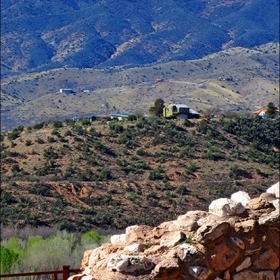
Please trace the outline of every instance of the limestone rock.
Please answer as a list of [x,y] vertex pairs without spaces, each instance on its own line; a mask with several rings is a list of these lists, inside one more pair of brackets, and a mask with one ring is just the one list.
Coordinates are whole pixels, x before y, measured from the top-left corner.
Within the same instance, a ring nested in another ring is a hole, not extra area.
[[164,234],[164,233],[169,232],[169,226],[173,223],[169,221],[170,222],[165,222],[156,227],[152,230],[152,232],[154,236],[154,237],[159,238]]
[[190,232],[195,231],[198,227],[197,221],[190,219],[188,220],[179,220],[173,221],[169,228],[168,228],[170,232],[173,231],[183,231]]
[[94,250],[86,250],[84,253],[81,265],[81,268],[84,269],[88,266],[89,260],[90,257],[93,251]]
[[107,265],[107,269],[110,271],[115,271],[127,273],[132,273],[142,271],[147,271],[151,270],[154,266],[153,262],[148,261],[150,260],[144,256],[133,256],[121,254],[117,254],[113,256],[112,256]]
[[217,216],[224,217],[228,216],[241,214],[246,210],[245,208],[240,202],[238,203],[233,202],[231,199],[225,198],[219,198],[221,199],[214,200],[209,206],[209,212]]
[[96,262],[107,257],[109,255],[113,253],[116,253],[121,247],[111,244],[104,244],[94,250],[92,252],[88,260],[88,266],[89,272],[93,266],[94,266]]
[[121,243],[125,243],[126,241],[126,234],[121,234],[119,235],[112,235],[110,239],[111,243],[114,244]]
[[194,277],[199,280],[206,280],[212,273],[212,271],[204,267],[196,266],[190,266],[188,270],[190,274]]
[[262,193],[260,196],[261,199],[264,199],[270,202],[276,199],[276,196],[274,194],[268,193],[264,192],[266,193]]
[[236,247],[234,246],[230,247],[223,243],[217,245],[210,253],[209,259],[209,263],[212,269],[216,271],[224,271],[228,269],[236,260],[239,256],[239,252],[240,250]]
[[205,224],[198,229],[193,239],[202,244],[205,244],[210,242],[216,239],[222,235],[227,233],[229,228],[229,224],[226,222],[222,222],[212,221],[209,223]]
[[190,219],[196,221],[200,220],[199,219],[207,217],[209,214],[208,212],[199,210],[195,210],[193,211],[188,211],[186,214],[178,216],[177,220],[185,220],[185,221]]
[[243,191],[239,191],[237,192],[232,194],[231,196],[231,200],[235,203],[240,203],[245,207],[248,203],[250,201],[250,197],[249,197],[248,193],[247,193]]
[[148,239],[153,237],[152,228],[148,226],[144,225],[140,225],[142,226],[138,226],[130,231],[130,232],[126,234],[126,243],[129,244],[140,242],[143,242]]
[[275,280],[275,279],[274,275],[272,271],[263,271],[255,273],[251,271],[247,270],[245,271],[243,271],[233,276],[233,280]]
[[152,272],[153,279],[158,280],[164,280],[177,279],[180,274],[180,269],[179,260],[176,258],[168,258],[170,259],[165,259],[158,263]]
[[236,268],[236,272],[242,271],[243,270],[251,266],[252,265],[251,260],[251,258],[250,257],[246,257],[241,264],[237,267]]
[[94,277],[90,275],[85,275],[87,276],[84,276],[80,279],[83,280],[95,280],[95,278]]
[[253,264],[257,269],[269,269],[274,270],[278,268],[279,266],[279,260],[277,256],[272,249],[268,249],[270,250],[267,250],[256,259]]
[[279,193],[280,188],[279,183],[278,181],[277,183],[273,185],[269,188],[268,188],[266,192],[275,195],[276,198],[280,198]]
[[245,233],[249,232],[254,231],[256,226],[256,221],[254,220],[246,220],[248,221],[238,222],[235,224],[235,230],[238,232],[247,232]]
[[173,247],[178,244],[181,240],[185,238],[186,236],[183,232],[179,231],[175,231],[177,232],[169,232],[163,235],[161,239],[160,244],[162,246]]
[[180,245],[179,245],[177,249],[177,255],[180,259],[181,261],[186,262],[192,261],[196,261],[203,257],[203,250],[199,249],[198,247],[191,244],[185,244],[187,243]]
[[255,199],[251,199],[247,205],[250,209],[254,210],[258,210],[263,208],[267,208],[268,207],[270,203],[265,199],[259,198],[253,198]]
[[127,234],[134,230],[139,226],[137,225],[132,225],[134,226],[130,226],[126,228],[125,233]]
[[261,217],[260,219],[259,217],[259,221],[258,221],[260,225],[261,225],[277,222],[279,219],[280,214],[278,210],[274,210],[276,211],[271,212],[269,215]]
[[125,247],[124,246],[124,251],[135,252],[143,252],[145,248],[145,245],[143,244],[134,243],[134,244],[129,245]]

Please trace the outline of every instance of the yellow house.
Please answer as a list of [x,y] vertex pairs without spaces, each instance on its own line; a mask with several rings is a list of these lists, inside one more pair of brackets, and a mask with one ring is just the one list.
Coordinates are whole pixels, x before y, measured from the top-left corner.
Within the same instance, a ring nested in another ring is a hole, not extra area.
[[174,118],[187,119],[189,115],[190,110],[188,106],[183,104],[171,104],[164,108],[163,109],[163,117],[166,118]]

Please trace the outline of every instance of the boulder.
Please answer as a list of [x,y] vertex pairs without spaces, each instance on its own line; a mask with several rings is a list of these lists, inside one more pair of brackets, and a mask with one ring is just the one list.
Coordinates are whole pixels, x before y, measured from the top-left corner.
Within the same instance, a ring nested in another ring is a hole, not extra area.
[[148,226],[144,225],[140,225],[142,226],[138,226],[133,229],[126,234],[126,242],[127,244],[138,243],[145,243],[143,242],[149,239],[153,239],[153,237],[152,228]]
[[269,188],[268,188],[266,192],[271,194],[275,195],[276,198],[280,198],[279,193],[280,189],[279,182],[277,182],[277,183],[273,185]]
[[173,231],[179,231],[190,232],[195,231],[198,227],[197,221],[196,221],[192,219],[187,219],[189,220],[176,220],[171,223],[173,224],[170,224],[169,228],[168,228],[170,232]]
[[179,260],[176,258],[167,258],[169,259],[165,259],[158,263],[152,272],[152,279],[163,280],[177,279],[179,277],[180,273],[180,269]]
[[187,236],[182,232],[180,231],[174,231],[176,232],[171,232],[165,233],[162,237],[160,241],[160,245],[162,246],[173,247],[175,246]]
[[143,252],[146,246],[144,245],[146,244],[141,244],[135,243],[130,245],[129,245],[125,247],[124,246],[124,251],[135,252]]
[[253,198],[255,199],[251,199],[247,205],[251,210],[257,210],[269,207],[269,203],[270,204],[268,200],[261,198]]
[[146,271],[151,271],[154,266],[154,265],[149,259],[144,256],[133,256],[121,254],[117,254],[113,256],[112,256],[107,265],[107,269],[110,271],[116,271],[126,273],[133,273],[141,271],[145,272]]
[[209,258],[209,263],[211,267],[214,271],[224,271],[228,269],[236,260],[239,256],[240,250],[235,246],[228,247],[225,243],[220,243],[219,245],[215,246],[215,248],[211,251],[208,260]]
[[274,275],[272,271],[266,271],[256,272],[256,273],[252,271],[248,270],[244,271],[243,271],[233,276],[233,280],[275,280],[275,279]]
[[198,229],[193,238],[193,240],[194,240],[202,244],[206,244],[214,240],[227,233],[229,228],[229,223],[225,222],[218,222],[214,220],[212,220],[212,221],[206,224],[205,224]]
[[239,191],[237,192],[232,194],[231,196],[231,200],[235,203],[237,204],[240,203],[245,207],[250,200],[250,198],[248,194],[249,193],[247,193],[243,191]]
[[186,262],[192,261],[196,261],[202,258],[203,258],[203,253],[206,251],[202,250],[205,248],[203,247],[201,247],[195,246],[191,244],[186,244],[186,243],[178,246],[177,251],[177,255],[180,259],[181,261]]
[[279,260],[275,252],[271,249],[270,249],[268,250],[267,250],[263,253],[254,261],[253,265],[258,269],[263,269],[274,270],[278,268],[279,268]]
[[236,237],[232,237],[230,238],[233,243],[239,248],[243,250],[245,249],[245,245],[243,241]]
[[111,243],[114,244],[121,243],[125,243],[126,241],[126,234],[121,234],[119,235],[112,235],[110,239]]
[[244,233],[250,232],[255,230],[256,224],[257,224],[255,220],[246,220],[248,221],[237,222],[235,225],[235,231],[238,232],[246,232]]
[[225,198],[219,198],[221,199],[214,200],[209,206],[209,212],[214,215],[218,216],[223,217],[229,216],[242,214],[246,209],[245,208],[240,202],[238,203],[233,202],[231,199]]

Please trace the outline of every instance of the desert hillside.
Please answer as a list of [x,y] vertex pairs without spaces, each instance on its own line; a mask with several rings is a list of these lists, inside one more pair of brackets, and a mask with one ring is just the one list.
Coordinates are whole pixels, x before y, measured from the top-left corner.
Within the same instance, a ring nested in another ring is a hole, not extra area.
[[211,201],[222,196],[229,196],[237,190],[245,190],[252,198],[257,196],[277,180],[279,173],[279,119],[260,119],[256,117],[247,118],[243,117],[231,119],[225,118],[214,119],[208,122],[204,120],[166,120],[157,118],[151,119],[141,117],[137,120],[113,121],[108,124],[104,121],[91,122],[85,118],[75,123],[71,120],[63,122],[57,120],[52,123],[39,123],[27,127],[19,126],[11,132],[1,135],[1,175],[2,225],[14,225],[19,228],[45,226],[62,229],[84,231],[91,229],[106,229],[117,230],[133,224],[144,224],[152,226],[171,219],[190,210],[204,210]]

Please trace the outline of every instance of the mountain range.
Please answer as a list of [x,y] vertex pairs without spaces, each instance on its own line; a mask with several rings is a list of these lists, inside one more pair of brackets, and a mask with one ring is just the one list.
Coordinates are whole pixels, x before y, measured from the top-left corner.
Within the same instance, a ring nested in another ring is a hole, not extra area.
[[132,67],[171,61],[197,59],[216,52],[233,47],[240,47],[251,48],[266,43],[279,41],[279,1],[249,0],[226,1],[222,0],[172,0],[144,0],[140,1],[124,0],[99,0],[91,1],[85,0],[53,1],[31,0],[27,1],[19,0],[2,0],[1,5],[1,58],[2,76],[31,71],[39,71],[63,67],[72,67],[85,68],[92,67],[121,66]]
[[[167,103],[183,103],[195,110],[200,111],[214,106],[220,111],[256,110],[265,107],[270,101],[279,106],[279,1],[249,0],[227,1],[218,0],[158,1],[99,0],[94,1],[80,0],[63,1],[19,0],[8,1],[2,0],[1,12],[1,131],[8,131],[20,125],[34,125],[36,122],[93,115],[105,116],[104,104],[108,103],[110,113],[134,114],[136,110],[145,116],[157,98],[162,98]],[[72,94],[59,93],[61,88],[72,89]],[[164,83],[155,83],[157,77]]]

